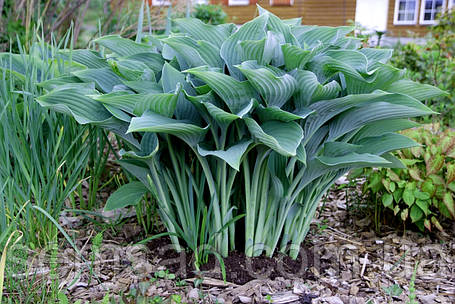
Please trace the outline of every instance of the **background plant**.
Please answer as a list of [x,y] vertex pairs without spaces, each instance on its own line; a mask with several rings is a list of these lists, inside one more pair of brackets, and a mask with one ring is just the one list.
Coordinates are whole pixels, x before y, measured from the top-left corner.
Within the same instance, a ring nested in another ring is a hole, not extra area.
[[43,37],[48,43],[53,35],[59,42],[64,37],[71,25],[73,32],[72,37],[74,45],[84,47],[97,35],[104,35],[110,33],[119,33],[131,35],[136,30],[138,21],[137,14],[142,1],[112,0],[107,1],[101,0],[44,0],[26,1],[2,0],[0,4],[0,51],[7,51],[11,49],[15,52],[19,52],[16,42],[17,38],[27,50],[34,37],[35,31],[39,28],[44,33]]
[[[93,124],[114,132],[130,145],[122,151],[120,165],[140,180],[123,186],[108,200],[107,209],[137,204],[148,191],[156,198],[160,215],[176,248],[182,250],[181,240],[194,251],[194,245],[213,239],[213,247],[222,256],[240,245],[248,256],[264,254],[270,256],[279,250],[296,258],[321,197],[337,178],[353,168],[374,166],[399,167],[401,163],[389,151],[416,145],[413,141],[393,132],[414,126],[407,118],[433,113],[419,101],[441,95],[440,89],[403,79],[402,71],[385,64],[392,54],[390,50],[360,48],[359,40],[345,35],[352,31],[351,26],[339,28],[304,26],[296,19],[284,21],[259,7],[260,16],[237,29],[233,24],[212,26],[195,19],[176,19],[175,23],[180,32],[162,36],[149,35],[139,32],[135,42],[118,36],[104,36],[93,42],[109,51],[74,50],[70,59],[84,68],[46,83],[47,95],[38,98],[40,105],[71,115],[81,124]],[[238,237],[239,225],[244,225],[244,239]]]
[[[441,15],[438,24],[431,28],[431,37],[422,45],[411,43],[397,46],[391,61],[397,67],[406,69],[410,78],[419,82],[436,86],[447,91],[450,95],[445,95],[425,101],[433,110],[440,113],[440,116],[432,116],[431,119],[440,119],[443,124],[448,126],[453,127],[455,108],[455,69],[455,62],[454,58],[455,50],[455,12],[452,11]],[[429,117],[425,122],[428,122]]]
[[194,7],[194,11],[192,15],[193,17],[201,20],[205,23],[215,25],[226,23],[227,19],[227,15],[223,10],[221,5],[207,4],[199,4],[195,6]]
[[[418,227],[422,231],[436,229],[443,231],[441,223],[444,219],[455,220],[455,212],[454,196],[455,188],[455,133],[449,130],[441,131],[438,125],[429,125],[424,127],[408,130],[403,133],[422,145],[397,152],[396,156],[408,167],[404,169],[368,169],[358,172],[364,174],[366,181],[363,186],[363,190],[367,195],[367,200],[372,201],[378,208],[375,212],[376,226],[377,230],[382,221],[391,215],[404,224],[410,222]],[[358,173],[353,172],[352,178]]]

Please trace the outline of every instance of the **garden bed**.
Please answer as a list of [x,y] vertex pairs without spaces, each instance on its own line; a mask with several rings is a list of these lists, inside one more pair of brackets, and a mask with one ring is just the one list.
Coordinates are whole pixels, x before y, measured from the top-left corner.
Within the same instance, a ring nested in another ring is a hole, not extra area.
[[[260,257],[247,260],[243,254],[234,252],[225,261],[227,281],[221,280],[221,271],[216,259],[211,259],[198,273],[193,270],[191,254],[173,252],[167,238],[156,239],[146,246],[133,244],[140,240],[141,229],[133,217],[128,220],[117,235],[111,235],[107,229],[98,254],[92,259],[92,240],[96,233],[92,224],[69,228],[77,238],[76,244],[85,258],[85,263],[69,244],[59,252],[58,265],[58,275],[61,288],[68,288],[70,299],[99,300],[106,295],[128,299],[139,295],[162,300],[179,299],[183,302],[202,302],[206,303],[225,302],[321,303],[389,303],[405,303],[413,292],[421,303],[453,303],[455,299],[455,246],[453,228],[445,232],[423,237],[420,233],[410,231],[400,234],[397,230],[383,227],[380,236],[374,232],[370,218],[361,216],[346,201],[347,189],[331,190],[323,203],[323,207],[313,222],[310,234],[301,253],[299,260],[295,261],[277,255],[273,258]],[[29,263],[37,266],[31,268],[28,275],[36,273],[38,279],[51,281],[49,265],[39,263],[48,260],[45,252],[30,254]],[[413,280],[415,264],[419,263]],[[83,223],[72,219],[65,222]],[[412,293],[412,281],[416,287]]]

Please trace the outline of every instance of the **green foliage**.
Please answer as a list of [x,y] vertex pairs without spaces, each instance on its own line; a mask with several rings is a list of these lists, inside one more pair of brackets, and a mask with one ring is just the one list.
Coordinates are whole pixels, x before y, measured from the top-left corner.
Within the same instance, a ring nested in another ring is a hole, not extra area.
[[[121,33],[127,35],[133,35],[136,27],[132,25],[138,22],[137,13],[142,1],[95,0],[82,0],[78,1],[64,0],[55,1],[47,0],[22,1],[10,0],[1,0],[0,5],[0,51],[11,51],[15,53],[20,52],[15,41],[20,40],[21,44],[27,49],[33,41],[35,31],[39,30],[45,40],[50,41],[54,39],[61,41],[71,26],[73,33],[72,37],[74,45],[85,47],[89,41],[98,35],[104,35],[108,33]],[[158,20],[153,20],[154,25]],[[150,23],[153,21],[149,18]]]
[[419,263],[416,263],[409,285],[409,293],[408,298],[410,300],[405,303],[407,304],[418,304],[416,291],[415,284],[417,272],[418,267]]
[[[407,69],[410,78],[419,82],[436,86],[450,93],[436,98],[427,99],[426,104],[430,106],[434,111],[441,113],[440,118],[443,124],[452,127],[455,120],[455,89],[455,62],[454,58],[455,54],[455,11],[442,15],[437,25],[431,28],[431,36],[424,45],[419,45],[411,43],[404,45],[399,45],[395,51],[391,61],[396,67]],[[428,122],[428,119],[424,121]]]
[[[390,50],[360,48],[359,39],[345,36],[352,31],[351,27],[326,27],[302,26],[300,20],[282,20],[259,7],[260,16],[238,28],[232,24],[208,25],[197,19],[175,19],[179,32],[160,36],[145,35],[135,42],[118,36],[106,36],[93,41],[105,51],[76,50],[67,58],[80,68],[69,74],[46,82],[47,94],[36,99],[42,106],[74,117],[79,123],[99,126],[120,136],[129,145],[121,151],[120,165],[139,180],[156,199],[160,216],[175,247],[181,251],[182,242],[194,252],[197,265],[205,260],[208,254],[214,254],[220,261],[244,239],[243,249],[249,257],[264,254],[271,256],[278,250],[297,256],[321,197],[337,178],[351,169],[374,166],[395,167],[402,164],[389,152],[416,145],[413,141],[394,132],[414,126],[409,118],[433,113],[419,101],[437,96],[443,92],[435,88],[404,79],[401,71],[386,64],[391,55]],[[135,203],[144,191],[130,197],[131,186],[127,186],[128,200],[121,205]],[[107,207],[118,206],[119,199]]]
[[208,24],[217,25],[221,24],[226,23],[227,19],[227,15],[223,10],[221,5],[207,4],[199,4],[194,7],[194,11],[192,15],[193,17],[201,20],[205,23]]
[[447,130],[442,133],[436,124],[424,127],[405,131],[402,133],[417,141],[421,146],[405,149],[395,154],[407,167],[406,169],[364,169],[363,173],[367,179],[364,185],[364,192],[368,194],[371,200],[385,207],[383,211],[393,215],[398,219],[404,222],[408,221],[414,224],[422,231],[427,230],[431,231],[433,227],[442,231],[440,220],[445,218],[455,220],[455,212],[454,196],[455,188],[455,132]]
[[[78,126],[72,119],[56,113],[50,113],[38,105],[34,99],[43,93],[39,83],[59,75],[64,72],[63,62],[53,58],[54,54],[46,44],[37,42],[32,45],[30,55],[22,54],[0,54],[0,122],[0,188],[0,226],[2,231],[6,231],[9,224],[23,232],[26,242],[43,247],[56,240],[57,230],[48,218],[32,209],[33,204],[47,211],[54,218],[58,218],[66,200],[71,198],[75,189],[80,183],[90,158],[91,144],[96,140],[92,136],[96,129]],[[24,212],[19,212],[25,206]],[[19,218],[13,221],[17,215]]]

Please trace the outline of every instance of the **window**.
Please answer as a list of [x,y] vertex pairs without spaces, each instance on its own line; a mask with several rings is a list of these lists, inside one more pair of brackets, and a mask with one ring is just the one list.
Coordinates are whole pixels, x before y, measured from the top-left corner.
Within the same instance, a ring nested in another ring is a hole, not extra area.
[[294,0],[270,0],[270,5],[273,6],[290,6],[294,4]]
[[418,8],[417,4],[417,0],[396,0],[395,3],[395,7],[394,24],[399,25],[412,25],[417,23],[417,13]]
[[[439,13],[444,9],[444,0],[423,0],[421,4],[420,23],[423,24],[432,24],[436,23],[436,18]],[[452,0],[448,0],[451,1],[452,3]]]
[[169,6],[171,5],[171,1],[169,0],[152,0],[151,2],[152,6]]
[[231,6],[246,6],[250,4],[250,1],[248,0],[228,0],[228,5]]
[[448,0],[448,8],[451,9],[455,9],[455,0]]

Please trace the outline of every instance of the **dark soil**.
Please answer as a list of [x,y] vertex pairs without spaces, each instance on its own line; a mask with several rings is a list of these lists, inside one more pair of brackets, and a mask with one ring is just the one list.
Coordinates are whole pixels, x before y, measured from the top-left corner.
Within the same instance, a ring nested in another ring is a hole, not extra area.
[[[280,253],[275,254],[272,258],[264,256],[249,258],[242,252],[235,251],[231,252],[228,257],[223,259],[226,275],[227,282],[242,285],[254,279],[274,279],[278,277],[282,277],[288,279],[300,278],[301,279],[314,279],[314,275],[309,270],[314,264],[314,260],[313,251],[301,246],[300,254],[296,260],[291,259],[290,257]],[[195,271],[194,262],[194,258],[191,252],[179,253],[171,248],[170,240],[167,238],[158,238],[147,244],[153,255],[161,259],[161,264],[172,273],[181,279],[192,278],[200,276],[222,279],[222,274],[220,264],[214,255],[210,256],[207,263],[202,266],[199,274]]]

